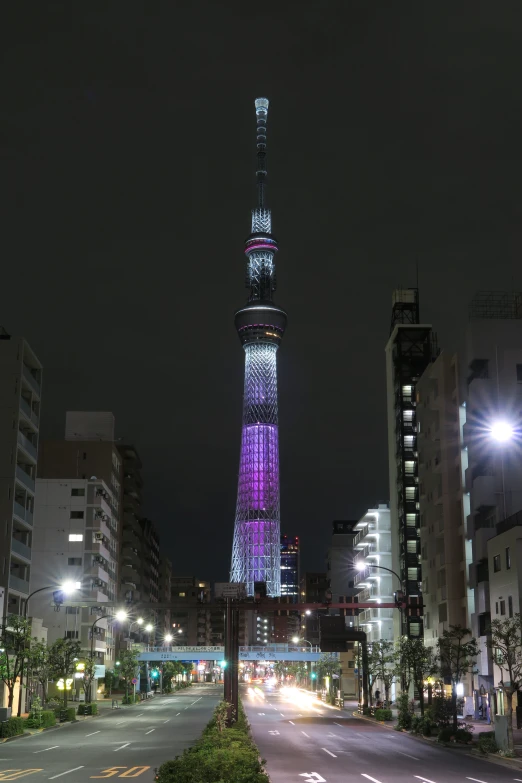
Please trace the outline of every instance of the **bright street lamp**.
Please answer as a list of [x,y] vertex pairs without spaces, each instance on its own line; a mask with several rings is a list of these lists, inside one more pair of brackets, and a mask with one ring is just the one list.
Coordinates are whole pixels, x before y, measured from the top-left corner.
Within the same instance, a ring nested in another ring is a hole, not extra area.
[[491,423],[489,430],[491,437],[496,441],[500,443],[504,443],[512,440],[515,433],[513,426],[507,420],[498,420]]
[[354,563],[355,567],[358,571],[362,571],[367,569],[376,568],[387,571],[389,573],[395,575],[399,582],[402,590],[402,581],[399,575],[393,570],[383,566],[373,563],[368,563],[362,560],[359,560]]
[[166,636],[165,634],[164,640],[168,643],[170,643],[171,642],[173,638],[172,634],[167,634]]
[[145,629],[149,634],[153,629],[153,625],[149,623],[145,628]]
[[120,622],[122,622],[126,620],[128,616],[127,612],[123,610],[119,610],[115,615],[115,619]]
[[313,647],[312,643],[305,639],[300,639],[299,637],[295,636],[293,637],[292,638],[292,642],[297,645],[298,644],[301,642],[305,642],[306,644],[310,645],[311,650]]

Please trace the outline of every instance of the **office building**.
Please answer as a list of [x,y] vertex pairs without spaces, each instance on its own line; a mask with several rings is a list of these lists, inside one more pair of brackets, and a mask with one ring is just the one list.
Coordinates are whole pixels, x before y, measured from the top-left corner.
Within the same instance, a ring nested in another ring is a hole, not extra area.
[[392,564],[391,529],[390,510],[386,504],[381,504],[369,510],[354,526],[353,550],[355,566],[354,586],[357,593],[357,601],[375,603],[376,608],[359,609],[358,624],[367,635],[368,642],[384,640],[394,641],[394,629],[393,624],[395,609],[380,609],[377,604],[394,602],[394,592],[401,587],[397,577],[391,572]]
[[417,441],[416,384],[436,352],[431,325],[420,323],[418,289],[394,290],[392,301],[391,333],[386,348],[386,371],[391,530],[392,550],[392,568],[400,575],[409,609],[394,615],[394,638],[405,635],[411,638],[420,638],[423,634],[422,609],[422,589]]
[[265,203],[266,155],[266,126],[269,101],[264,98],[255,100],[257,124],[257,206],[252,212],[252,231],[246,242],[248,303],[235,313],[235,325],[245,352],[245,371],[242,430],[237,501],[233,540],[230,582],[246,583],[247,595],[253,596],[255,582],[265,582],[268,597],[278,597],[280,592],[280,518],[277,365],[276,355],[286,327],[287,314],[273,302],[273,297],[276,287],[275,254],[278,249],[276,241],[272,235],[271,212]]
[[4,329],[0,329],[0,428],[2,443],[0,454],[0,532],[2,544],[2,568],[0,572],[0,592],[3,596],[2,620],[8,614],[22,614],[24,602],[30,592],[32,557],[33,515],[40,418],[42,366],[24,338],[9,335]]
[[356,534],[354,530],[356,524],[356,520],[335,520],[332,524],[332,539],[328,550],[327,565],[327,576],[332,594],[332,600],[336,602],[353,593],[354,565],[353,541]]
[[281,597],[287,597],[292,603],[297,603],[299,596],[299,559],[300,553],[298,537],[293,537],[283,534],[281,537]]

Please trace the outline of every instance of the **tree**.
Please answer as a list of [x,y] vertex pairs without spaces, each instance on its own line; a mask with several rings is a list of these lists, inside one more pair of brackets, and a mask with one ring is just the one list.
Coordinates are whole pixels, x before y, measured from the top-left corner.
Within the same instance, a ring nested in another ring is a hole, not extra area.
[[334,676],[339,674],[340,668],[340,661],[335,657],[333,657],[326,653],[322,655],[317,664],[317,669],[320,679],[328,677],[329,679],[329,691],[330,699],[333,695],[334,691]]
[[457,703],[457,685],[461,683],[463,676],[468,673],[474,664],[479,651],[475,637],[465,640],[466,638],[471,636],[471,631],[460,625],[451,625],[448,630],[444,630],[442,635],[438,640],[438,646],[441,674],[451,682],[452,690],[452,696],[453,730],[457,731],[458,726]]
[[285,676],[286,669],[286,665],[284,661],[278,661],[274,663],[273,670],[279,680],[283,680]]
[[415,686],[419,694],[419,700],[421,716],[424,716],[424,684],[426,679],[436,674],[438,670],[434,647],[425,646],[422,639],[409,639],[408,644],[410,649],[409,654],[411,665],[412,678]]
[[31,676],[38,681],[42,688],[42,701],[44,705],[47,701],[47,694],[48,682],[51,678],[51,671],[48,645],[43,642],[33,638],[30,647],[28,665],[28,670]]
[[17,681],[21,680],[25,663],[29,653],[31,637],[31,621],[18,615],[11,615],[6,620],[5,625],[1,625],[0,638],[0,678],[8,690],[8,707],[12,709],[14,698],[14,689]]
[[67,679],[72,678],[76,670],[76,663],[81,655],[81,645],[79,641],[71,639],[65,639],[59,638],[51,646],[49,650],[49,662],[52,678],[56,680],[63,680],[63,697],[64,709],[67,709]]
[[514,753],[514,745],[512,721],[513,717],[513,698],[522,686],[522,616],[518,613],[512,617],[502,620],[496,619],[491,622],[489,645],[492,649],[494,663],[500,669],[501,677],[500,685],[504,694],[504,699],[507,710],[507,728],[508,750]]
[[391,685],[395,675],[396,653],[392,641],[383,640],[379,640],[369,644],[369,667],[375,671],[375,675],[383,684],[385,691],[385,699],[388,704]]
[[115,685],[117,680],[117,676],[114,670],[106,670],[104,680],[105,691],[109,690],[108,691],[110,697],[112,693],[112,689]]
[[89,654],[83,659],[83,678],[82,683],[87,703],[92,703],[92,684],[95,678],[96,666],[95,655]]
[[307,671],[305,665],[301,662],[293,662],[288,668],[288,673],[294,676],[296,684],[300,684],[304,680],[305,680],[307,675]]
[[396,660],[395,677],[400,680],[401,686],[401,692],[408,694],[413,677],[412,666],[412,655],[413,651],[410,642],[412,641],[406,636],[402,636],[399,641],[396,650]]
[[176,668],[173,661],[167,661],[163,663],[163,688],[164,692],[169,693],[172,691],[172,680],[176,674]]
[[120,663],[119,672],[120,676],[124,678],[125,682],[125,701],[128,702],[129,696],[129,686],[132,680],[137,674],[139,670],[139,659],[138,657],[139,653],[137,649],[132,649],[123,651],[120,656]]

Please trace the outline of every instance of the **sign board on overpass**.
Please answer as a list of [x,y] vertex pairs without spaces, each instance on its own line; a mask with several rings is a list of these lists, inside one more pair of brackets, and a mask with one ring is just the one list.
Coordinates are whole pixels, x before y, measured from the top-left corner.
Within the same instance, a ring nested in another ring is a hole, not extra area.
[[[139,654],[139,660],[144,661],[183,661],[190,660],[194,661],[201,660],[218,662],[224,660],[224,647],[220,646],[207,647],[203,646],[185,647],[180,646],[171,648],[161,647],[150,647]],[[283,645],[268,646],[264,647],[240,647],[239,654],[239,661],[259,661],[263,660],[276,661],[319,661],[322,653],[317,648],[313,650]]]

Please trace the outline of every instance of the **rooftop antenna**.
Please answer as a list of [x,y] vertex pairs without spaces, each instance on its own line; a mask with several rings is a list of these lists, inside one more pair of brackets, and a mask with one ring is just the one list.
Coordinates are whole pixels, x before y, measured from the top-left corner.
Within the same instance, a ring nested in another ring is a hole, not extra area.
[[257,121],[256,141],[257,147],[257,165],[256,178],[258,197],[258,207],[263,208],[265,204],[265,182],[267,173],[266,168],[266,140],[267,118],[269,103],[268,99],[264,98],[257,98],[255,102]]

